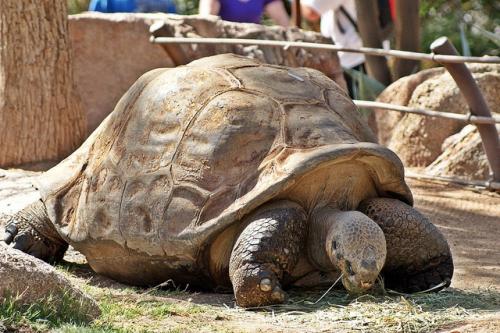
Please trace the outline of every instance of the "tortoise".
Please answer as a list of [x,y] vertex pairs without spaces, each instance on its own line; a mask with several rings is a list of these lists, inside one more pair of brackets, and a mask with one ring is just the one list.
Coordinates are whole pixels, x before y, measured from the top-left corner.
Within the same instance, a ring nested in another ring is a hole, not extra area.
[[37,184],[42,198],[11,217],[5,229],[5,241],[14,247],[49,262],[61,260],[69,244],[84,255],[93,271],[121,282],[141,286],[157,285],[167,280],[197,288],[222,290],[232,287],[238,305],[247,307],[280,303],[286,300],[285,288],[292,286],[309,287],[326,283],[340,277],[345,288],[355,294],[368,291],[381,273],[386,286],[399,291],[410,292],[449,285],[453,272],[452,256],[445,238],[429,220],[412,207],[412,193],[405,182],[403,164],[393,152],[377,143],[346,92],[320,72],[306,68],[291,68],[260,63],[255,60],[230,54],[201,58],[182,67],[151,70],[138,79],[120,100],[114,110],[77,151],[41,176]]

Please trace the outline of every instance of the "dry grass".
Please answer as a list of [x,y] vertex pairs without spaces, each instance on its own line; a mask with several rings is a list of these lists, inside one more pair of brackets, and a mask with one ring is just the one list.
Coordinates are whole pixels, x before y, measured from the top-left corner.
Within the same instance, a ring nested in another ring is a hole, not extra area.
[[[77,277],[66,267],[66,274],[99,302],[103,315],[90,325],[77,327],[93,331],[154,332],[328,332],[336,331],[346,332],[431,332],[445,326],[478,319],[493,313],[500,313],[500,293],[495,288],[471,290],[450,289],[436,293],[427,293],[415,295],[399,295],[387,293],[381,288],[374,294],[353,298],[342,290],[333,290],[325,295],[325,290],[305,291],[290,290],[290,299],[286,304],[246,310],[236,307],[232,295],[224,295],[195,293],[178,290],[147,290],[127,287],[93,275],[89,278]],[[63,326],[60,331],[70,331],[75,328],[71,326]]]
[[128,287],[95,275],[88,270],[78,266],[71,265],[60,268],[69,278],[97,300],[102,311],[102,316],[90,324],[80,323],[71,319],[47,322],[43,312],[35,313],[26,310],[0,307],[0,321],[4,321],[11,328],[21,328],[36,331],[54,330],[60,332],[264,332],[422,332],[431,332],[448,325],[480,319],[488,315],[500,313],[500,293],[495,289],[462,290],[450,289],[441,292],[412,295],[398,295],[384,292],[381,288],[373,294],[355,298],[348,295],[342,290],[333,290],[327,293],[323,290],[303,292],[295,290],[289,291],[290,299],[286,304],[258,308],[247,310],[236,307],[232,295],[195,293],[179,290],[166,290],[158,289],[148,290]]
[[312,303],[313,296],[304,299],[304,293],[293,294],[289,303],[285,305],[267,308],[276,323],[292,329],[298,329],[305,327],[310,327],[312,331],[329,331],[333,329],[345,331],[388,332],[430,332],[446,325],[480,317],[482,315],[500,310],[500,295],[494,290],[480,290],[467,292],[460,290],[452,289],[440,292],[408,296],[366,295],[356,298],[351,298],[342,291],[336,291],[330,294],[317,304]]

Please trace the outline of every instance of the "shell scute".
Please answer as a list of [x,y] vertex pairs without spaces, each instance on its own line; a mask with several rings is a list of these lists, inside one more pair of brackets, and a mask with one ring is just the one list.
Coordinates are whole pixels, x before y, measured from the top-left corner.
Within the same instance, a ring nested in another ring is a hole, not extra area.
[[129,114],[125,115],[126,119],[120,120],[124,123],[123,130],[116,136],[111,153],[111,158],[117,162],[117,167],[125,171],[129,174],[141,174],[153,171],[170,164],[178,153],[179,145],[187,129],[192,125],[197,113],[201,112],[209,101],[222,92],[234,89],[231,82],[202,68],[194,68],[184,67],[155,77],[141,95],[131,104]]
[[215,191],[220,187],[236,185],[245,178],[255,176],[260,163],[280,140],[281,116],[277,106],[270,99],[240,91],[229,91],[213,99],[199,114],[194,125],[186,130],[184,137],[179,146],[180,153],[173,166],[174,179],[191,182],[210,192]]
[[230,70],[240,81],[244,88],[272,98],[281,103],[286,102],[318,102],[323,101],[322,92],[323,88],[312,83],[307,71],[299,69],[290,69],[265,65],[258,67],[244,67]]
[[[338,117],[334,117],[325,104],[321,103],[320,105],[312,104],[291,104],[284,106],[286,117],[286,131],[287,145],[296,148],[311,148],[330,144],[334,142],[354,143],[358,141],[351,131],[345,127],[343,123],[338,121]],[[308,126],[302,126],[303,122],[308,122]]]

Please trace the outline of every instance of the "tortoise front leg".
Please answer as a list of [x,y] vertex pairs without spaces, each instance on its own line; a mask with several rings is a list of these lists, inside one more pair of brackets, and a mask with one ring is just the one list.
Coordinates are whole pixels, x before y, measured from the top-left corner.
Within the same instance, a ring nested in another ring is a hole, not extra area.
[[436,291],[450,285],[454,269],[451,251],[445,238],[439,230],[424,216],[412,207],[396,199],[378,198],[363,201],[358,208],[377,223],[382,229],[386,237],[387,249],[387,256],[386,263],[382,271],[384,278],[385,285],[390,289],[402,292],[416,292],[426,290],[442,284]]
[[235,295],[237,304],[243,307],[261,306],[285,302],[286,296],[280,284],[284,274],[290,274],[299,259],[299,255],[305,244],[307,230],[306,226],[307,218],[305,211],[296,203],[283,200],[262,206],[253,214],[247,218],[244,224],[246,226],[234,245],[230,260],[229,272]]
[[8,244],[13,243],[13,248],[17,249],[47,262],[52,263],[61,261],[69,245],[59,236],[47,214],[45,206],[42,201],[38,200],[15,214],[8,219],[5,229],[5,235],[3,240]]

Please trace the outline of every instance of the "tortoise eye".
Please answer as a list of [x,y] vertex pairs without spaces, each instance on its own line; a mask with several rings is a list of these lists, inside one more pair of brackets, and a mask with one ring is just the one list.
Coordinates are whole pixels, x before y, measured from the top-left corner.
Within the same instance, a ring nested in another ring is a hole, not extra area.
[[337,242],[335,241],[333,241],[333,249],[336,250],[337,248]]
[[355,274],[353,270],[350,262],[348,261],[346,261],[346,270],[348,274],[352,276],[352,275],[356,275]]

